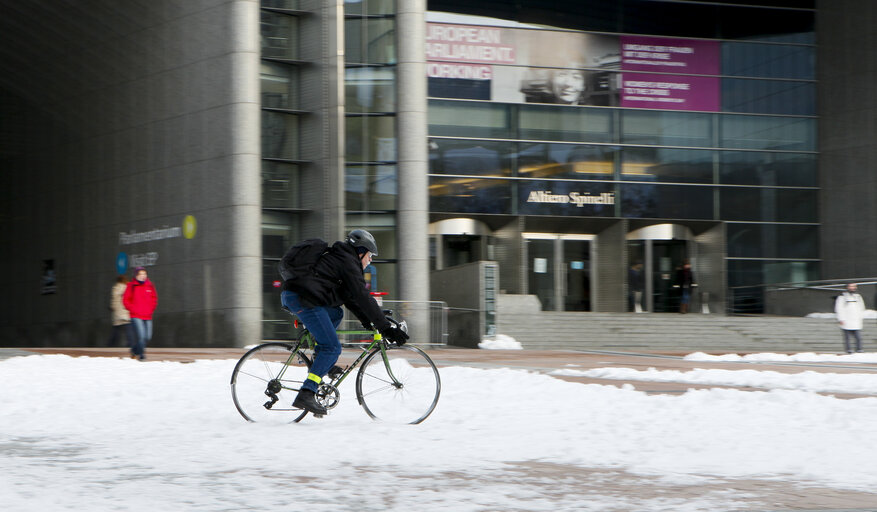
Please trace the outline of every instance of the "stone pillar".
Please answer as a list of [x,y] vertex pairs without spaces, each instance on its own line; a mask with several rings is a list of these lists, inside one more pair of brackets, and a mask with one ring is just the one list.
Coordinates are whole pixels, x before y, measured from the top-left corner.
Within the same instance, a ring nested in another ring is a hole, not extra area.
[[[396,32],[397,36],[397,79],[398,187],[398,211],[397,218],[399,299],[414,304],[425,304],[430,299],[429,284],[428,239],[428,211],[427,96],[424,46],[426,0],[407,0],[398,4]],[[428,319],[425,308],[413,308],[407,316],[413,337],[428,333]],[[423,315],[411,315],[415,311],[423,311]]]
[[[726,311],[727,281],[727,273],[725,256],[726,252],[726,225],[721,223],[696,236],[697,257],[693,266],[694,276],[698,286],[694,291],[699,294],[698,300],[692,302],[699,307],[701,312],[724,315]],[[708,309],[704,309],[703,305],[707,305]]]
[[592,310],[596,312],[623,312],[627,310],[626,286],[627,254],[626,236],[627,232],[627,220],[621,220],[599,233],[595,239],[596,247],[594,253],[593,274],[591,282],[593,287],[592,296],[594,297]]

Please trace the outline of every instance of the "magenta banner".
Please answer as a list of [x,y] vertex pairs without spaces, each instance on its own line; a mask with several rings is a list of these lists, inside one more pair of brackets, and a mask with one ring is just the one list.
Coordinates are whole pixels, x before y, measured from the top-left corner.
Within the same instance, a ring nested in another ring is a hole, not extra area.
[[574,105],[613,106],[673,110],[719,111],[721,107],[720,85],[720,43],[715,41],[647,36],[624,36],[501,26],[471,25],[430,21],[427,25],[426,52],[429,97],[484,100],[507,103],[544,103]]
[[719,77],[709,77],[668,75],[645,73],[621,73],[621,107],[666,109],[673,110],[685,110],[718,111],[720,107],[719,86]]
[[[656,37],[620,36],[621,50],[621,106],[625,107],[681,110],[720,111],[720,82],[718,77],[687,76],[691,74],[716,75],[720,72],[720,48],[718,42]],[[634,71],[645,73],[628,73]]]
[[664,73],[718,75],[720,72],[719,43],[715,41],[705,41],[658,37],[620,36],[621,45],[622,71],[660,72]]

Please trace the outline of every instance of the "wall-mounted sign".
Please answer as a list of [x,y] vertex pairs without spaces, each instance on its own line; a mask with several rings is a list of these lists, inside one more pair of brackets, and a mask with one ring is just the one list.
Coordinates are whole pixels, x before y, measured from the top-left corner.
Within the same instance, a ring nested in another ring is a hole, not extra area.
[[552,203],[567,204],[582,208],[586,205],[615,205],[615,197],[614,193],[602,193],[598,195],[592,195],[589,193],[571,192],[564,194],[555,194],[550,191],[542,190],[530,191],[527,201],[529,203]]
[[615,186],[611,183],[592,182],[588,183],[556,180],[526,180],[518,184],[518,198],[517,210],[520,215],[532,215],[583,216],[591,217],[600,216],[615,216],[617,201]]
[[[177,238],[193,239],[197,232],[197,222],[195,216],[188,215],[183,218],[180,226],[164,226],[143,231],[119,232],[118,241],[119,246],[131,245]],[[143,252],[129,254],[124,251],[118,251],[115,260],[115,269],[118,274],[125,274],[129,268],[153,266],[157,264],[159,252],[147,250]]]
[[[472,19],[479,24],[443,23],[441,13],[431,13],[430,18],[437,20],[427,24],[426,54],[429,95],[433,97],[488,100],[511,103],[544,103],[635,107],[657,109],[718,111],[720,107],[720,47],[718,42],[664,37],[619,36],[544,29],[534,26],[525,28],[484,25],[484,18]],[[466,16],[454,16],[454,20],[466,20]]]

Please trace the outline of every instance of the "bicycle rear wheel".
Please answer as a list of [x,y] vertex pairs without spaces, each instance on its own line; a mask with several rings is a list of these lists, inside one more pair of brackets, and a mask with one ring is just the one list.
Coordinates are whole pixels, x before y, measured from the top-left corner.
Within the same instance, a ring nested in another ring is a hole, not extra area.
[[389,372],[380,349],[375,349],[365,359],[357,375],[356,386],[357,399],[370,417],[384,422],[416,424],[421,422],[429,416],[435,408],[439,398],[441,387],[439,372],[431,359],[421,349],[404,344],[403,346],[388,346],[386,350]]
[[243,355],[234,368],[230,383],[233,400],[237,409],[246,420],[253,422],[284,423],[299,422],[308,412],[302,409],[293,408],[291,404],[307,376],[311,363],[310,357],[296,350],[297,344],[273,342],[259,345]]

